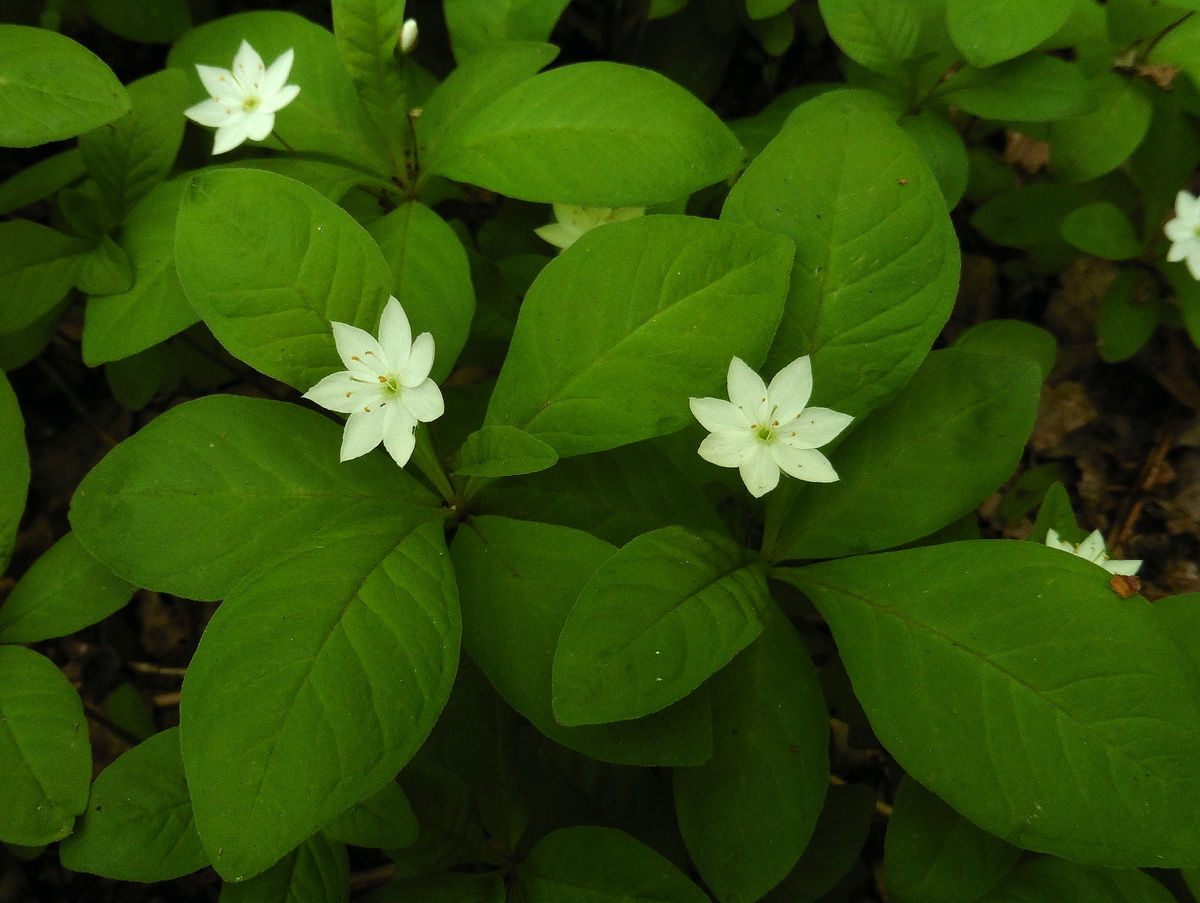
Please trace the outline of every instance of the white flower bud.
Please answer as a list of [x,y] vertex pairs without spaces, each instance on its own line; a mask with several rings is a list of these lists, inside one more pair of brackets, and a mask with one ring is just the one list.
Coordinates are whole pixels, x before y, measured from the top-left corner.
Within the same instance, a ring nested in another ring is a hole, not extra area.
[[399,39],[399,46],[401,51],[406,54],[410,54],[418,42],[418,26],[415,19],[410,18],[405,20],[400,30]]

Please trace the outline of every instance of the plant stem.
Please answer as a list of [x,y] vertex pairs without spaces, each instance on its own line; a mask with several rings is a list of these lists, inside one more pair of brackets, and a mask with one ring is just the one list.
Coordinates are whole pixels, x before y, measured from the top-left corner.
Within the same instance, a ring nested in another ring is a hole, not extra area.
[[428,429],[418,427],[416,434],[416,444],[412,459],[418,468],[431,482],[443,496],[446,501],[452,505],[456,504],[456,494],[446,474],[434,447]]
[[294,156],[298,159],[303,160],[303,156],[288,142],[279,134],[277,130],[272,130],[271,134]]

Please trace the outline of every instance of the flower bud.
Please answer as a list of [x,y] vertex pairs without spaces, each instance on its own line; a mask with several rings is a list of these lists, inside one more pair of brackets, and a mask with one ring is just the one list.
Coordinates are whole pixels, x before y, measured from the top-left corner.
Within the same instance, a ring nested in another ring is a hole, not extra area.
[[400,30],[399,39],[398,43],[401,51],[406,54],[410,54],[418,42],[418,26],[415,19],[410,18],[405,20]]

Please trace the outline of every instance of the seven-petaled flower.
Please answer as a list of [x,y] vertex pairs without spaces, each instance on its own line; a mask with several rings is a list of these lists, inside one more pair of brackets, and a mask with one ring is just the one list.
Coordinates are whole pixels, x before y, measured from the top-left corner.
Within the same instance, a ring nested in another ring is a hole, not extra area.
[[729,365],[727,381],[729,401],[713,398],[693,398],[689,400],[692,413],[710,433],[697,450],[702,458],[721,467],[738,467],[747,489],[758,498],[777,486],[781,470],[797,479],[815,482],[832,482],[840,479],[827,458],[816,449],[832,440],[849,425],[854,417],[822,407],[806,407],[811,395],[813,383],[810,356],[803,356],[782,369],[767,387],[759,376],[739,358],[734,357]]
[[1076,545],[1061,539],[1055,529],[1048,529],[1045,542],[1047,546],[1065,551],[1099,565],[1111,574],[1129,576],[1135,575],[1142,564],[1142,560],[1110,560],[1101,532],[1097,529],[1080,543]]
[[430,422],[441,416],[445,409],[440,391],[429,375],[434,359],[435,344],[431,333],[421,333],[414,341],[406,314],[396,298],[390,297],[381,316],[378,341],[364,330],[339,322],[332,322],[337,351],[347,369],[324,378],[303,396],[330,410],[348,415],[339,458],[346,461],[362,456],[381,443],[400,466],[407,464],[415,445],[415,432],[418,422]]
[[1168,262],[1185,261],[1189,271],[1194,279],[1200,280],[1200,199],[1186,191],[1181,191],[1177,194],[1174,217],[1164,225],[1164,233],[1172,243],[1167,255]]
[[545,241],[562,249],[566,249],[585,233],[601,225],[629,220],[644,215],[645,207],[627,207],[617,208],[595,207],[584,207],[562,204],[554,204],[553,209],[557,222],[535,229],[535,233]]
[[213,150],[214,155],[232,150],[248,139],[260,141],[266,138],[274,128],[275,114],[293,100],[301,90],[298,86],[285,84],[290,73],[294,55],[292,48],[281,54],[267,69],[259,55],[247,41],[243,40],[233,62],[232,70],[197,64],[199,76],[211,98],[187,109],[184,115],[200,124],[217,128]]

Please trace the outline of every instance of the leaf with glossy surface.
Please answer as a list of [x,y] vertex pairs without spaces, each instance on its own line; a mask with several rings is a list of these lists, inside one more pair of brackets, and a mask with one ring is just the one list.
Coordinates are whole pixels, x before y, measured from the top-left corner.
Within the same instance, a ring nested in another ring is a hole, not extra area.
[[447,0],[443,8],[455,57],[460,62],[509,41],[547,41],[569,0]]
[[820,11],[830,35],[846,55],[867,69],[886,75],[894,75],[902,62],[910,57],[916,48],[921,24],[920,10],[908,0],[819,0]]
[[219,903],[327,903],[347,900],[350,892],[348,859],[344,845],[317,833],[303,843],[266,871],[245,882],[223,884]]
[[1200,726],[1200,674],[1164,633],[1141,598],[1120,599],[1110,588],[1108,573],[1090,562],[1037,543],[993,540],[954,543],[823,563],[775,573],[809,595],[830,626],[857,695],[881,741],[906,771],[983,829],[1023,848],[1111,866],[1189,867],[1200,860],[1195,834],[1200,801],[1200,752],[1193,741]]
[[1057,180],[1074,183],[1089,181],[1105,174],[1120,166],[1136,149],[1146,134],[1151,122],[1153,107],[1146,88],[1136,81],[1110,72],[1093,81],[1090,86],[1096,98],[1096,106],[1093,112],[1057,120],[1051,124],[1049,136],[1051,168]]
[[1032,122],[1051,121],[1086,113],[1095,107],[1095,99],[1079,67],[1051,56],[1032,54],[984,69],[967,66],[942,84],[935,95],[951,106],[986,119],[1027,121]]
[[7,568],[19,524],[25,505],[30,476],[29,456],[25,439],[24,420],[16,397],[6,377],[0,373],[0,574]]
[[558,456],[550,446],[527,433],[514,427],[494,425],[484,427],[471,434],[459,451],[453,473],[466,475],[493,478],[533,473],[547,469],[558,461]]
[[1000,885],[980,899],[977,903],[1062,903],[1075,900],[1091,903],[1173,903],[1177,899],[1161,884],[1142,872],[1132,869],[1118,869],[1089,866],[1052,857],[1044,857],[1023,864],[1012,872]]
[[939,186],[909,138],[866,92],[836,91],[799,106],[780,133],[745,172],[726,200],[721,221],[751,223],[794,240],[797,252],[783,318],[762,372],[774,373],[802,355],[811,354],[814,384],[812,403],[859,417],[899,389],[921,362],[950,313],[958,283],[959,261],[958,245]]
[[791,242],[755,228],[681,216],[650,216],[593,229],[543,269],[525,298],[509,352],[489,405],[487,423],[520,427],[553,447],[561,457],[599,451],[678,430],[693,419],[686,399],[716,393],[735,354],[754,367],[761,362],[778,322],[792,256]]
[[947,20],[950,35],[969,63],[979,67],[986,67],[1014,58],[1035,48],[1054,34],[1066,23],[1073,9],[1073,0],[1007,0],[1003,4],[990,0],[949,0],[946,4]]
[[83,178],[86,173],[80,150],[76,147],[47,157],[16,173],[0,184],[0,215],[7,215],[23,207],[48,197],[65,187]]

